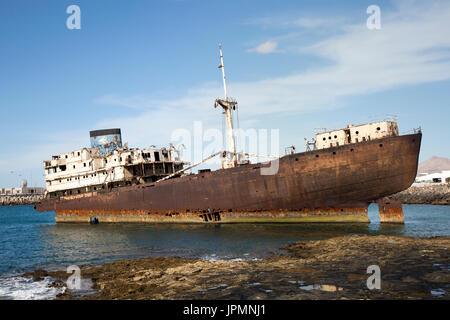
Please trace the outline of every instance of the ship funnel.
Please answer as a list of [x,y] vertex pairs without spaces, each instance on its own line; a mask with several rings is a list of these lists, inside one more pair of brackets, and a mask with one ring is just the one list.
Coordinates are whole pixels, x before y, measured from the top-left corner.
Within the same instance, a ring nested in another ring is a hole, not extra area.
[[98,148],[103,156],[109,155],[107,153],[112,153],[116,150],[122,147],[122,142],[121,131],[118,127],[114,129],[106,129],[100,130],[90,131],[91,147],[94,148]]

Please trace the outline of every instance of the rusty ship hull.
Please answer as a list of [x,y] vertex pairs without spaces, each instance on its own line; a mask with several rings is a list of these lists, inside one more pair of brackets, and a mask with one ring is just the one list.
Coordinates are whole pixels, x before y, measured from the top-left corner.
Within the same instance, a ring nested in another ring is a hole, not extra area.
[[[359,143],[283,156],[279,160],[279,169],[275,175],[261,175],[261,167],[268,167],[271,163],[248,164],[232,168],[183,176],[155,183],[148,183],[104,191],[44,200],[34,207],[39,211],[56,211],[56,222],[89,222],[94,216],[100,222],[231,223],[248,222],[368,222],[367,211],[369,204],[406,189],[413,183],[416,176],[422,133],[409,134],[411,135],[393,136]],[[390,211],[382,208],[389,219]]]

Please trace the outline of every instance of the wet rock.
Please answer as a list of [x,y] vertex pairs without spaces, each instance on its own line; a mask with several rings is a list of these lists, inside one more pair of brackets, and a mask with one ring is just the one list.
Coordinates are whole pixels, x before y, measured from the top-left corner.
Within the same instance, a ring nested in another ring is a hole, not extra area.
[[49,276],[49,274],[47,271],[43,270],[34,270],[36,271],[26,273],[22,276],[27,277],[32,277],[33,279],[33,281],[40,281],[44,280],[45,277]]
[[424,277],[424,279],[430,282],[437,283],[450,283],[450,272],[435,272],[427,274]]
[[[208,261],[177,258],[149,258],[134,260],[119,261],[98,267],[82,268],[82,276],[92,278],[97,294],[82,299],[258,299],[406,299],[410,298],[427,299],[449,299],[450,281],[447,267],[450,260],[450,237],[439,237],[428,239],[382,236],[346,236],[331,239],[296,243],[285,247],[287,254],[274,256],[256,261]],[[367,268],[371,265],[379,265],[381,272],[381,290],[368,290],[367,285]],[[67,278],[68,274],[48,272],[50,276],[63,281]],[[74,299],[73,295],[63,295],[57,299]],[[431,294],[438,289],[443,291],[439,294]],[[45,272],[38,271],[36,275],[44,275]]]

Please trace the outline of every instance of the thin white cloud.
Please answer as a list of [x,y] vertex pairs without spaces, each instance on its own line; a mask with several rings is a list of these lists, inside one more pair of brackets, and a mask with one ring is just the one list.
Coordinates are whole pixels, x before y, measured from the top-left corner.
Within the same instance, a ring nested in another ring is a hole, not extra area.
[[[368,30],[364,20],[358,25],[345,26],[345,32],[316,43],[308,47],[297,46],[301,54],[324,58],[333,63],[304,72],[251,82],[230,82],[229,92],[239,100],[241,122],[247,119],[259,119],[262,115],[283,114],[289,115],[335,108],[339,106],[341,99],[351,96],[379,92],[403,86],[450,79],[450,39],[444,30],[450,30],[450,3],[436,2],[432,5],[418,3],[413,6],[401,6],[401,12],[383,13],[382,30]],[[161,107],[159,111],[149,110],[136,117],[106,120],[101,124],[128,127],[137,141],[168,141],[173,128],[191,128],[193,120],[202,120],[214,127],[220,126],[220,117],[210,108],[215,98],[221,95],[220,81],[214,85],[201,86],[188,92],[182,97],[159,102]],[[128,100],[127,105],[132,105],[134,98],[123,97],[123,101]],[[265,53],[275,49],[273,45],[265,48]]]
[[304,28],[315,28],[327,26],[327,27],[331,25],[336,26],[342,23],[342,19],[334,18],[318,18],[300,17],[300,18],[290,21],[289,24]]
[[[450,39],[446,30],[450,30],[450,2],[439,1],[423,3],[407,1],[398,3],[398,9],[387,12],[382,9],[381,30],[368,30],[364,19],[359,25],[347,25],[339,35],[334,35],[306,47],[290,38],[291,45],[296,46],[299,54],[325,58],[328,63],[307,71],[251,82],[230,82],[229,92],[238,99],[239,103],[241,124],[250,119],[258,121],[265,115],[283,115],[290,116],[306,112],[317,111],[339,107],[341,100],[351,96],[380,92],[404,86],[438,81],[450,79]],[[142,110],[138,116],[106,119],[98,123],[98,127],[123,127],[124,138],[130,145],[143,146],[150,144],[166,145],[170,140],[172,131],[178,128],[191,129],[193,121],[202,120],[205,127],[221,128],[221,110],[213,110],[214,99],[222,95],[221,83],[217,82],[193,88],[180,97],[155,101],[145,95],[127,97],[120,94],[108,95],[97,99],[98,103],[122,106],[129,108],[138,108]],[[39,157],[33,154],[34,158],[46,159],[49,155],[47,149]],[[273,44],[265,47],[266,52],[279,49]],[[64,133],[61,137],[61,144],[68,138]],[[270,127],[270,123],[265,123],[266,127]],[[61,146],[61,152],[67,150]],[[28,158],[24,153],[21,157]]]
[[144,95],[137,95],[130,97],[124,98],[118,95],[114,94],[108,94],[94,100],[95,103],[108,105],[125,107],[135,109],[144,109],[156,106],[157,102]]
[[254,48],[248,49],[247,52],[256,52],[262,54],[268,54],[277,52],[278,43],[274,41],[267,41]]
[[[378,92],[402,86],[450,79],[450,39],[444,30],[450,30],[450,2],[436,2],[431,5],[419,3],[413,6],[401,6],[401,12],[383,13],[382,30],[367,30],[364,20],[358,25],[348,25],[344,33],[328,38],[308,47],[302,47],[298,43],[298,49],[301,54],[325,58],[333,63],[327,67],[319,66],[306,72],[251,82],[231,82],[229,90],[239,100],[242,112],[254,116],[279,112],[298,113],[336,107],[338,99],[349,96]],[[189,90],[183,97],[158,101],[160,106],[173,108],[180,112],[184,110],[194,113],[210,105],[214,98],[221,94],[220,81],[214,85],[210,84]],[[145,105],[145,102],[134,103],[135,97],[120,97],[120,105],[135,106]],[[270,52],[274,50],[275,44],[262,46],[262,52]]]
[[326,27],[331,26],[335,27],[344,22],[344,19],[340,17],[323,17],[301,16],[293,17],[292,14],[287,15],[277,15],[269,17],[256,18],[245,21],[245,24],[263,28],[264,29],[277,29],[300,28],[307,28],[309,29]]

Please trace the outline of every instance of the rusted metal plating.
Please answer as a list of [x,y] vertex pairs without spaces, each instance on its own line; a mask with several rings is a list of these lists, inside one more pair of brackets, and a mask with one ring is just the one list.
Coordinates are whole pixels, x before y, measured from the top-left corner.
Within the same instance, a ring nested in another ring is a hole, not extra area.
[[404,217],[401,202],[397,201],[392,201],[388,198],[384,198],[377,201],[378,206],[379,208],[380,222],[385,223],[397,223],[404,224]]
[[[208,221],[234,222],[254,220],[276,222],[297,222],[294,218],[323,216],[323,221],[335,221],[337,216],[367,216],[367,208],[370,203],[406,189],[412,184],[416,176],[421,138],[419,134],[390,137],[337,147],[283,156],[279,160],[279,169],[275,175],[261,175],[261,168],[270,164],[249,164],[232,168],[174,178],[158,183],[150,183],[89,193],[82,196],[47,199],[35,206],[40,211],[57,211],[57,221],[90,215],[102,215],[99,222],[113,220],[106,217],[115,215],[118,222],[132,221],[195,222],[205,222],[205,213]],[[401,221],[400,210],[388,206],[381,213],[383,222]],[[220,219],[213,217],[213,213],[219,213]]]

